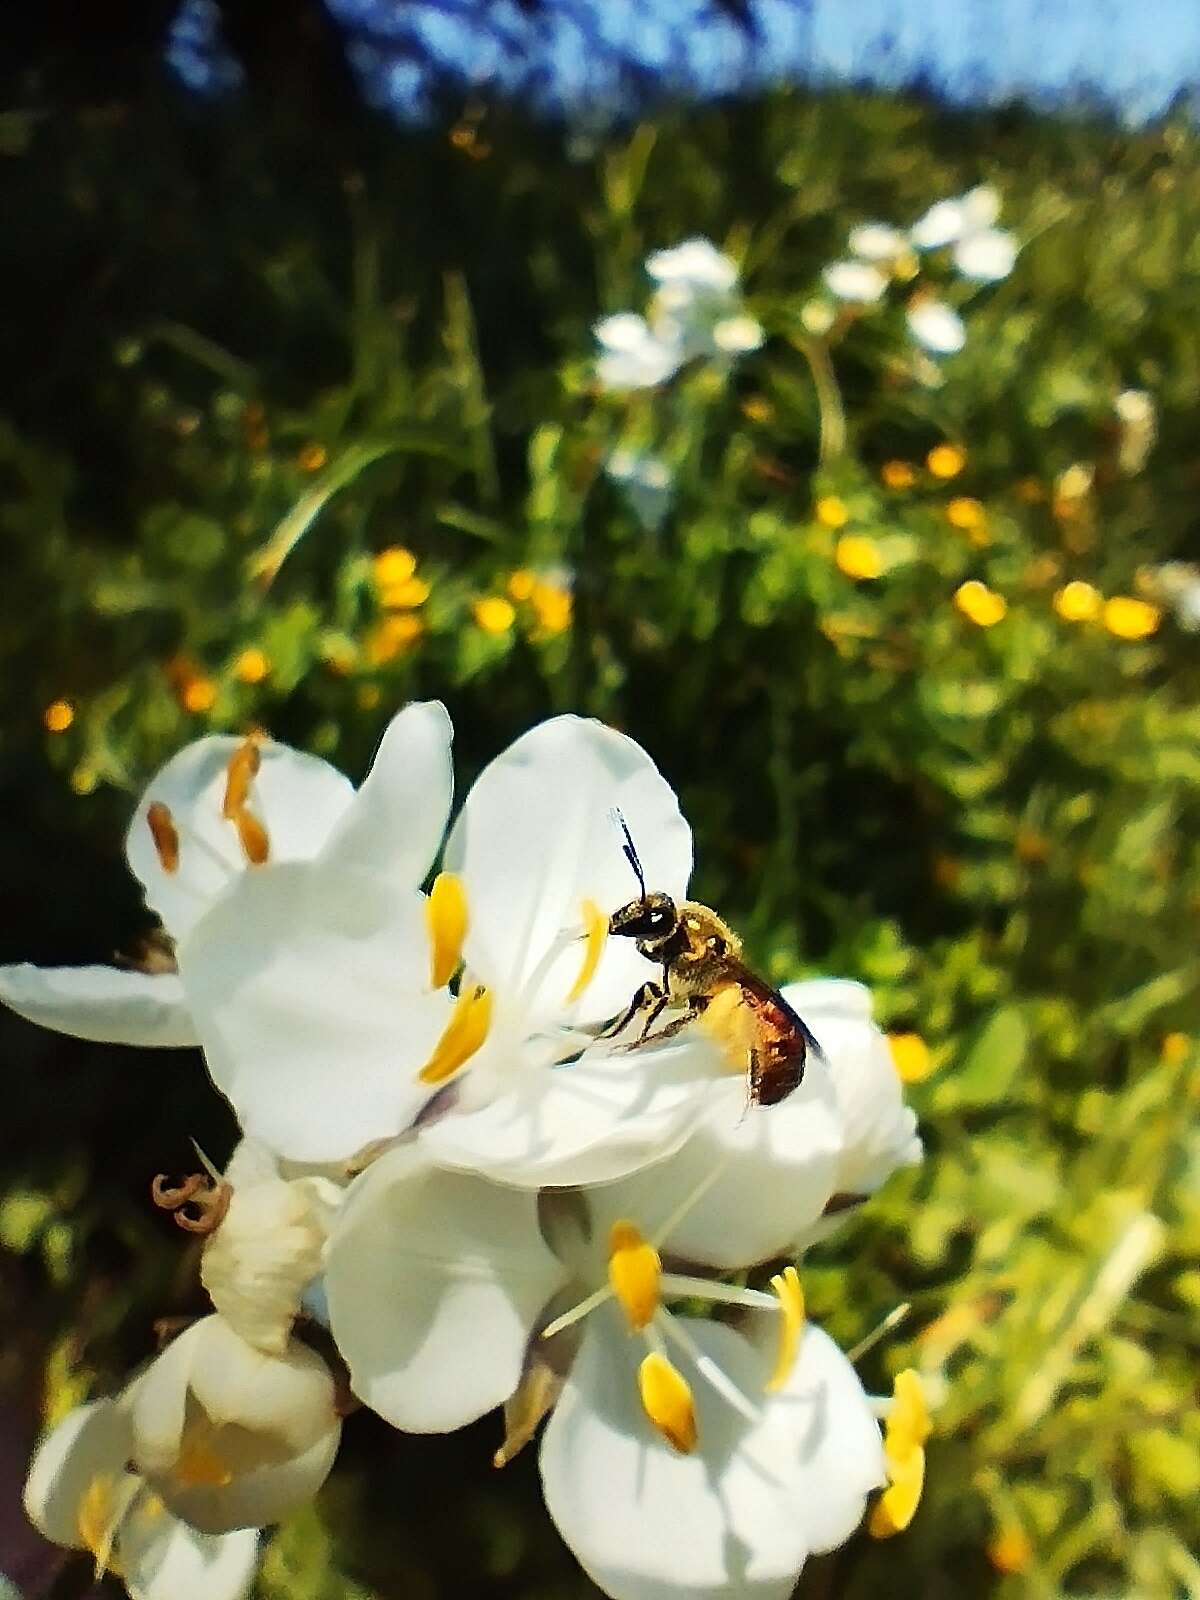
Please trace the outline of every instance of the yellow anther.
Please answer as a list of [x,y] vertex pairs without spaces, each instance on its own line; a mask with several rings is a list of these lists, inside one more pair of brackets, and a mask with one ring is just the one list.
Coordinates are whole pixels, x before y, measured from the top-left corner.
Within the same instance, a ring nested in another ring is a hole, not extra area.
[[893,1405],[886,1422],[885,1435],[885,1448],[890,1459],[903,1460],[912,1449],[922,1447],[930,1435],[931,1424],[921,1379],[914,1369],[908,1368],[898,1373],[894,1382]]
[[610,1230],[608,1273],[609,1283],[628,1320],[631,1330],[640,1331],[649,1324],[658,1308],[661,1264],[658,1252],[647,1242],[634,1223],[618,1219]]
[[901,1462],[888,1460],[889,1485],[873,1507],[868,1523],[868,1530],[872,1537],[880,1539],[889,1537],[906,1529],[912,1521],[921,1497],[924,1482],[925,1462],[924,1450],[918,1446],[912,1448]]
[[269,837],[265,826],[245,807],[241,807],[233,818],[243,852],[250,866],[261,866],[267,861],[269,854]]
[[796,1268],[790,1265],[772,1278],[769,1285],[778,1298],[781,1316],[777,1359],[775,1369],[767,1385],[768,1392],[777,1391],[783,1387],[792,1371],[805,1325],[805,1305],[803,1291]]
[[77,1528],[81,1542],[94,1557],[97,1580],[108,1571],[119,1577],[121,1572],[112,1555],[113,1543],[121,1521],[120,1508],[117,1501],[114,1478],[106,1473],[92,1478],[80,1501],[77,1514]]
[[226,769],[226,783],[222,805],[222,817],[227,820],[233,820],[246,804],[252,783],[261,766],[260,735],[252,734],[240,745],[231,758]]
[[697,1443],[697,1431],[691,1390],[685,1379],[665,1356],[652,1351],[643,1360],[639,1369],[638,1380],[641,1403],[649,1420],[672,1447],[681,1454],[691,1453]]
[[434,989],[446,985],[462,963],[462,950],[468,923],[467,900],[462,880],[453,872],[441,872],[435,880],[426,903],[426,916],[431,948],[431,984]]
[[920,1082],[929,1076],[933,1069],[932,1059],[927,1044],[919,1034],[911,1032],[890,1033],[887,1037],[894,1067],[902,1083],[909,1084]]
[[147,822],[158,858],[163,871],[169,874],[178,871],[180,850],[179,836],[171,812],[165,803],[156,800],[147,807]]
[[427,1084],[440,1084],[446,1081],[479,1050],[487,1035],[491,1018],[492,1002],[490,992],[482,986],[468,986],[460,993],[451,1017],[428,1062],[418,1075],[418,1081]]
[[608,931],[608,919],[592,899],[584,899],[582,906],[582,921],[584,929],[585,949],[579,972],[566,998],[569,1005],[582,996],[593,979],[606,943]]
[[173,1475],[179,1486],[187,1488],[204,1487],[225,1488],[233,1481],[233,1473],[214,1447],[209,1439],[193,1434],[184,1437]]

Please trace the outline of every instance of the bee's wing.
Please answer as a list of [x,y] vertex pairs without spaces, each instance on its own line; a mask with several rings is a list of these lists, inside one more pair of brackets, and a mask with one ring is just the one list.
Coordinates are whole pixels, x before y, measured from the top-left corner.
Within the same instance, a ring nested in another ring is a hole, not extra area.
[[779,992],[747,968],[738,963],[737,981],[743,992],[760,1013],[775,1012],[779,1020],[791,1025],[803,1040],[806,1048],[822,1061],[827,1059],[822,1047],[810,1028]]

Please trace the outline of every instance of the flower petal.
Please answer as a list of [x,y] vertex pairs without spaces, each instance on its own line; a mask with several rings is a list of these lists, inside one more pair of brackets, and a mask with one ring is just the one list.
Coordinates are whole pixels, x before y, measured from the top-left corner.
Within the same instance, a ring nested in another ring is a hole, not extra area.
[[560,1532],[592,1579],[616,1600],[670,1600],[684,1595],[784,1600],[808,1554],[841,1543],[858,1524],[869,1489],[884,1479],[879,1431],[852,1368],[820,1330],[806,1330],[792,1375],[778,1394],[761,1399],[772,1365],[761,1347],[724,1325],[680,1319],[697,1346],[750,1399],[761,1403],[761,1417],[752,1425],[681,1359],[696,1407],[697,1449],[678,1454],[650,1428],[638,1401],[635,1373],[640,1347],[622,1334],[610,1307],[589,1317],[578,1356],[542,1438],[541,1469],[547,1507]]
[[143,1497],[136,1502],[117,1535],[116,1551],[123,1581],[132,1600],[180,1600],[192,1596],[203,1596],[205,1600],[238,1600],[250,1589],[257,1567],[259,1548],[259,1531],[250,1527],[219,1535],[200,1533],[170,1514],[154,1497]]
[[[526,1188],[608,1182],[663,1158],[679,1147],[704,1109],[704,1088],[715,1072],[713,1053],[705,1040],[687,1040],[626,1055],[590,1051],[580,1059],[558,1067],[538,1066],[508,1074],[503,1069],[504,1040],[496,1037],[472,1062],[460,1108],[423,1126],[419,1138],[426,1151],[442,1165],[480,1173],[498,1182]],[[477,1104],[474,1098],[479,1082],[492,1083]]]
[[647,274],[661,284],[683,285],[693,290],[713,295],[729,294],[738,281],[738,266],[730,257],[721,252],[705,237],[695,236],[672,248],[655,251],[646,258],[645,267]]
[[363,869],[400,890],[419,888],[430,870],[448,822],[453,790],[451,754],[452,726],[443,704],[433,701],[409,704],[389,723],[366,778],[335,826],[322,851],[323,866],[340,871]]
[[194,1047],[199,1041],[180,980],[174,973],[149,974],[129,969],[101,966],[42,968],[27,963],[0,968],[0,1000],[29,1021],[82,1039],[151,1047]]
[[293,1162],[330,1162],[347,1159],[375,1140],[393,1136],[409,1125],[429,1095],[416,1079],[448,1020],[451,1002],[444,991],[427,992],[429,956],[423,898],[357,872],[335,870],[322,863],[294,863],[242,878],[178,949],[180,968],[214,1082],[231,1102],[246,1133]]
[[1015,264],[1018,249],[1017,240],[1012,234],[1002,230],[988,228],[967,235],[956,246],[953,259],[958,271],[968,278],[981,282],[997,282],[1009,276]]
[[[446,846],[446,866],[460,875],[468,892],[469,927],[464,949],[467,966],[507,1004],[521,997],[530,1016],[560,1018],[580,965],[579,947],[568,944],[547,968],[545,958],[566,931],[580,928],[583,903],[589,900],[608,914],[638,893],[611,811],[621,809],[645,868],[648,887],[683,897],[692,865],[692,837],[670,786],[637,743],[598,722],[565,715],[539,724],[517,740],[484,770],[470,791]],[[617,941],[611,941],[583,998],[580,1015],[598,1018],[613,1014],[654,969]]]
[[833,263],[824,269],[822,276],[827,287],[836,297],[847,302],[867,304],[877,302],[883,295],[887,287],[888,279],[876,266],[862,260],[846,260]]
[[89,1488],[98,1479],[118,1480],[122,1476],[130,1450],[132,1434],[128,1414],[115,1400],[104,1398],[75,1408],[43,1437],[34,1452],[24,1490],[24,1508],[31,1522],[49,1541],[67,1548],[84,1549],[87,1545],[80,1531],[80,1511]]
[[957,241],[972,224],[963,199],[947,199],[934,203],[910,229],[909,238],[913,246],[920,250],[937,249]]
[[[217,896],[242,874],[247,863],[236,825],[222,815],[229,763],[245,741],[226,736],[210,736],[187,745],[152,778],[135,812],[127,834],[126,851],[130,867],[143,884],[147,902],[177,941],[185,935]],[[250,809],[266,826],[271,862],[310,859],[318,853],[353,797],[351,782],[324,760],[267,740],[260,747],[260,766],[250,788]],[[163,868],[146,817],[151,803],[167,807],[180,840],[178,867],[170,873]]]
[[535,1195],[495,1187],[477,1178],[437,1170],[411,1145],[380,1157],[352,1186],[330,1237],[325,1280],[331,1326],[358,1398],[398,1427],[414,1432],[442,1432],[463,1426],[505,1402],[518,1386],[528,1339],[540,1312],[564,1279],[563,1269],[541,1240]]
[[786,1000],[806,1021],[824,1049],[843,1125],[843,1148],[837,1167],[836,1190],[844,1194],[872,1194],[898,1166],[918,1164],[922,1154],[914,1112],[904,1105],[901,1086],[885,1037],[871,1020],[870,993],[860,984],[842,980],[817,980],[789,985],[782,991]]
[[918,299],[907,308],[906,318],[911,334],[925,349],[934,354],[953,354],[962,349],[966,339],[965,325],[956,311],[941,300]]
[[664,1255],[724,1269],[740,1269],[787,1254],[821,1216],[834,1191],[842,1150],[842,1121],[828,1068],[810,1055],[802,1083],[781,1103],[769,1107],[747,1106],[745,1083],[729,1076],[710,1085],[703,1120],[678,1153],[649,1170],[600,1189],[591,1199],[606,1220],[611,1215],[635,1217],[651,1233],[719,1167],[721,1172],[660,1244]]

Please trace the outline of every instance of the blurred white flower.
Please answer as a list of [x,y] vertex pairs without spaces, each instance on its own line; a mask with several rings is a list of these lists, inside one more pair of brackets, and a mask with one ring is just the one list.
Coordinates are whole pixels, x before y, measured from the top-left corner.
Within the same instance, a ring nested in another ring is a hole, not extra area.
[[1170,608],[1179,627],[1189,633],[1200,632],[1200,566],[1189,562],[1173,561],[1146,569],[1139,576],[1139,586],[1156,600]]
[[597,363],[597,378],[602,387],[611,390],[639,389],[658,386],[673,376],[685,359],[682,342],[674,328],[662,334],[652,329],[643,316],[627,312],[609,316],[595,323],[593,331],[601,350]]
[[952,246],[954,264],[962,275],[980,283],[997,281],[1009,275],[1015,262],[1018,246],[1014,235],[994,227],[999,214],[1000,200],[997,191],[989,185],[980,185],[959,197],[938,202],[927,211],[910,230],[909,241],[920,251]]
[[[577,1192],[522,1193],[432,1167],[416,1149],[385,1155],[354,1184],[331,1238],[327,1279],[332,1325],[357,1395],[396,1425],[412,1431],[449,1431],[506,1402],[506,1438],[496,1464],[511,1459],[551,1410],[541,1449],[542,1478],[550,1514],[586,1569],[617,1600],[674,1592],[788,1594],[807,1555],[842,1543],[860,1521],[867,1493],[886,1478],[879,1428],[852,1368],[821,1331],[805,1327],[802,1292],[794,1268],[776,1275],[771,1294],[664,1269],[663,1257],[679,1255],[677,1231],[721,1173],[712,1170],[687,1194],[664,1168],[651,1219],[624,1209],[639,1196],[620,1183]],[[748,1334],[666,1309],[672,1300],[739,1305],[754,1323]]]
[[909,240],[901,231],[887,224],[874,222],[855,226],[848,235],[848,246],[852,253],[860,259],[869,262],[891,262],[903,256],[909,250]]
[[696,236],[672,248],[657,250],[647,257],[645,267],[648,275],[665,288],[683,292],[691,299],[702,296],[718,298],[730,295],[736,287],[739,275],[736,263],[720,251],[707,238]]
[[202,1043],[213,1080],[231,1102],[246,1133],[297,1161],[336,1161],[407,1126],[429,1096],[415,1087],[415,1074],[444,1028],[451,1002],[431,985],[425,902],[419,891],[444,832],[451,799],[450,724],[442,705],[434,702],[411,705],[392,720],[360,790],[324,761],[275,743],[210,736],[186,747],[150,781],[126,837],[128,861],[174,944],[178,972],[146,974],[116,968],[40,969],[27,965],[0,969],[0,998],[29,1019],[84,1037],[149,1045]]
[[619,486],[628,505],[642,527],[652,532],[660,526],[671,504],[672,492],[672,479],[670,470],[666,463],[656,456],[632,449],[618,448],[609,455],[605,464],[605,474]]
[[177,1337],[130,1386],[125,1398],[129,1419],[129,1460],[171,1512],[205,1533],[271,1524],[311,1500],[324,1481],[336,1456],[341,1430],[333,1378],[319,1354],[293,1338],[277,1356],[249,1346],[218,1314],[202,1318]]
[[913,296],[906,310],[906,319],[911,334],[922,347],[933,354],[941,355],[957,353],[965,344],[966,330],[962,319],[957,312],[943,301],[925,295]]
[[617,1176],[676,1148],[704,1106],[696,1088],[721,1068],[705,1040],[691,1036],[627,1055],[594,1041],[591,1029],[620,1013],[651,969],[626,940],[607,941],[608,916],[637,892],[610,813],[619,807],[636,839],[649,878],[669,893],[683,895],[692,864],[691,834],[669,785],[635,741],[597,722],[564,715],[532,728],[489,765],[474,784],[447,841],[444,866],[460,891],[466,922],[457,1012],[423,1074],[426,1084],[452,1084],[448,1113],[426,1119],[418,1136],[439,1161],[521,1185],[597,1182]]
[[888,285],[888,276],[876,266],[867,261],[857,260],[844,260],[833,263],[825,268],[822,275],[827,288],[839,299],[850,303],[871,304],[881,299]]
[[178,1600],[203,1595],[206,1600],[240,1600],[253,1581],[258,1555],[258,1531],[249,1526],[217,1534],[200,1532],[173,1514],[140,1475],[128,1468],[134,1436],[129,1411],[123,1400],[103,1399],[75,1408],[42,1439],[34,1454],[24,1492],[24,1510],[42,1535],[57,1545],[92,1553],[98,1575],[109,1570],[119,1575],[133,1600]]
[[1139,389],[1125,389],[1116,396],[1113,407],[1119,423],[1118,466],[1125,475],[1134,475],[1141,471],[1154,445],[1157,433],[1157,406],[1153,396],[1147,391]]

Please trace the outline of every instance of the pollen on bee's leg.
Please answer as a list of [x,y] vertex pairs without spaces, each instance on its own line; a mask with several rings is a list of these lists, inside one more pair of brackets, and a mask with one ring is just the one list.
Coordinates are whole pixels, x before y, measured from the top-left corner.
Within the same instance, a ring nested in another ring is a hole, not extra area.
[[690,1454],[698,1443],[694,1406],[690,1386],[666,1356],[653,1350],[641,1362],[638,1374],[639,1395],[645,1414],[664,1439],[680,1454]]
[[431,986],[435,989],[444,987],[460,966],[468,922],[468,913],[465,889],[459,876],[451,872],[441,872],[435,880],[426,903],[426,915],[431,951]]
[[251,786],[261,766],[261,734],[256,732],[249,735],[233,754],[226,768],[226,783],[222,805],[222,817],[227,820],[235,820],[247,803]]
[[171,811],[161,800],[149,803],[146,814],[147,823],[160,864],[164,872],[172,874],[179,870],[180,844],[179,835]]
[[262,866],[268,859],[270,850],[268,833],[264,825],[247,807],[243,806],[234,814],[233,819],[243,852],[250,866]]
[[805,1324],[805,1307],[803,1291],[796,1268],[790,1265],[770,1280],[771,1287],[778,1299],[780,1316],[780,1328],[777,1358],[775,1368],[767,1386],[768,1392],[776,1392],[785,1385],[794,1365]]
[[634,1224],[625,1220],[617,1220],[610,1229],[608,1272],[609,1284],[624,1313],[632,1331],[642,1331],[653,1319],[660,1303],[661,1260],[657,1250],[643,1236]]
[[609,919],[592,899],[585,899],[582,904],[581,917],[584,932],[585,948],[579,972],[566,998],[566,1003],[571,1004],[581,998],[593,979],[606,943],[609,929]]
[[429,1060],[418,1074],[418,1081],[433,1085],[444,1083],[479,1050],[487,1036],[491,1019],[492,1001],[490,992],[482,985],[469,985],[460,993],[449,1021]]

